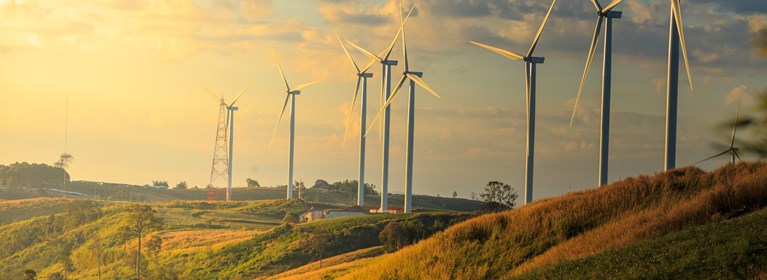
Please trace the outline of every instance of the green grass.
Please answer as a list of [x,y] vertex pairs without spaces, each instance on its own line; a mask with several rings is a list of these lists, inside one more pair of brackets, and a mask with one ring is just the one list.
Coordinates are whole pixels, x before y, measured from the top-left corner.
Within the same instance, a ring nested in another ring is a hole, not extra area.
[[665,236],[640,242],[623,247],[609,250],[587,258],[546,266],[514,279],[605,279],[617,277],[624,279],[699,279],[703,278],[714,279],[763,279],[767,274],[767,208],[757,212],[730,220],[719,221],[669,234]]

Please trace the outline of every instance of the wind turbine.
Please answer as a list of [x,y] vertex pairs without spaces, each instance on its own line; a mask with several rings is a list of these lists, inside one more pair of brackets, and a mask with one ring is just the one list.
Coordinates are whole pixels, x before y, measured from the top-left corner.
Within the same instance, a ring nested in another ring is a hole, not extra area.
[[680,0],[670,0],[671,7],[670,20],[669,42],[668,63],[667,98],[665,156],[664,168],[667,170],[675,168],[676,156],[677,120],[678,95],[679,55],[680,44],[686,68],[687,75],[691,92],[693,88],[689,63],[686,47],[686,43],[684,34]]
[[608,166],[610,117],[611,93],[611,76],[612,54],[612,18],[621,18],[622,12],[618,11],[611,11],[623,0],[615,0],[610,4],[603,8],[597,0],[591,0],[596,10],[597,20],[586,63],[572,115],[570,125],[572,127],[575,116],[579,103],[585,80],[591,65],[596,49],[598,38],[603,22],[605,27],[603,66],[602,89],[601,124],[600,133],[599,180],[599,186],[606,185],[608,178]]
[[735,119],[733,124],[733,128],[731,138],[731,142],[729,148],[720,153],[717,154],[695,163],[694,166],[705,161],[730,153],[731,155],[731,161],[733,164],[736,163],[736,157],[738,160],[742,160],[738,154],[739,148],[734,146],[735,137],[736,129],[738,124],[740,105],[740,100],[736,112]]
[[404,20],[401,19],[400,27],[392,41],[387,48],[382,51],[378,56],[347,40],[350,45],[372,59],[382,64],[382,71],[381,108],[385,109],[383,120],[381,124],[382,150],[382,173],[381,196],[381,202],[379,212],[384,213],[388,212],[388,180],[389,156],[390,112],[390,107],[384,107],[382,102],[391,96],[391,67],[398,64],[398,60],[390,60],[389,57],[399,37],[403,30],[404,26],[415,7],[415,3]]
[[[412,212],[412,190],[413,168],[414,125],[415,109],[415,85],[417,84],[426,90],[434,96],[440,99],[442,98],[421,79],[423,72],[410,71],[409,64],[405,32],[404,26],[405,22],[402,13],[402,1],[400,5],[401,28],[403,49],[403,54],[405,69],[401,78],[390,97],[388,97],[382,109],[375,118],[373,124],[389,106],[398,93],[406,80],[410,80],[409,89],[408,114],[406,144],[406,162],[405,185],[404,210],[406,214]],[[409,16],[416,4],[410,10]]]
[[275,127],[269,147],[270,150],[280,122],[283,116],[289,100],[291,101],[290,121],[289,144],[289,166],[288,179],[286,187],[287,191],[287,199],[293,199],[293,194],[292,190],[293,182],[293,171],[294,149],[295,110],[295,96],[300,94],[302,89],[319,82],[320,81],[315,81],[297,86],[293,88],[290,87],[277,57],[277,54],[272,50],[273,55],[286,88],[286,98]]
[[336,32],[336,36],[343,50],[355,69],[357,78],[356,87],[351,104],[349,113],[347,117],[346,126],[343,140],[343,144],[345,145],[350,125],[352,116],[360,88],[360,84],[362,81],[362,88],[360,122],[359,156],[358,171],[358,189],[357,206],[364,206],[364,190],[365,160],[365,149],[366,139],[363,133],[366,131],[367,99],[367,80],[373,76],[373,74],[367,72],[369,69],[376,61],[372,61],[365,67],[361,70],[349,53],[339,35]]
[[476,45],[496,53],[513,60],[521,60],[525,62],[525,70],[527,114],[526,161],[525,193],[524,202],[526,204],[532,201],[534,165],[535,122],[535,107],[536,97],[535,93],[536,87],[536,65],[544,63],[545,57],[534,57],[533,54],[543,30],[557,0],[554,0],[551,5],[526,55],[523,55],[473,41],[469,41]]
[[[227,170],[227,182],[226,201],[231,201],[232,197],[232,182],[233,148],[234,116],[234,112],[238,110],[238,107],[234,107],[234,105],[242,95],[249,87],[253,81],[251,81],[239,92],[231,103],[227,103],[222,94],[220,98],[210,89],[204,85],[203,86],[210,95],[220,103],[221,110],[226,109],[227,112],[226,117],[226,123],[223,130],[225,134],[226,128],[229,129],[228,139],[229,137],[228,148],[228,156],[226,160]],[[217,158],[217,153],[219,146],[214,153],[214,158],[211,177],[211,185],[215,178]],[[217,147],[219,144],[220,137],[217,137]],[[224,135],[223,142],[226,142],[226,135]],[[221,132],[220,122],[218,131]]]

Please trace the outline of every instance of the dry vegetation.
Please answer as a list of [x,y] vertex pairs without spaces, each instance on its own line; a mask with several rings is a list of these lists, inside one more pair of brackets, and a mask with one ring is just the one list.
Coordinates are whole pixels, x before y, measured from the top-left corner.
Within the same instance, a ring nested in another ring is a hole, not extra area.
[[767,166],[763,163],[741,163],[725,166],[711,173],[692,167],[681,168],[653,176],[630,178],[605,187],[540,201],[519,209],[480,217],[457,225],[418,244],[406,248],[345,276],[348,279],[493,279],[510,277],[548,264],[585,257],[628,244],[709,222],[727,219],[760,209],[767,203]]

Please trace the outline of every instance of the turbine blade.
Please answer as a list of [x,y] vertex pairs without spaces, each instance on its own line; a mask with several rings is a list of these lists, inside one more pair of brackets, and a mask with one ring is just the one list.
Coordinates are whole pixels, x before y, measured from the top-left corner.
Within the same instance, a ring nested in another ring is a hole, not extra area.
[[404,26],[404,20],[402,15],[402,11],[404,0],[400,0],[400,8],[399,12],[400,14],[401,24],[403,24],[403,26],[401,30],[402,35],[403,55],[405,72],[409,72],[409,64],[407,48],[406,39],[406,32]]
[[607,13],[610,11],[624,0],[614,0],[612,3],[602,9],[601,12],[603,14]]
[[320,80],[316,80],[311,82],[299,85],[292,89],[289,90],[292,92],[297,91],[312,85],[320,82]]
[[383,62],[385,60],[359,46],[348,40],[345,41],[350,44],[353,47],[364,54],[370,58],[379,62]]
[[273,48],[272,51],[272,53],[274,57],[278,67],[279,71],[284,82],[286,87],[286,90],[290,91],[290,87],[287,80],[286,79],[283,71],[276,53]]
[[292,95],[288,93],[287,95],[286,93],[286,98],[280,114],[279,116],[273,132],[272,138],[271,138],[268,151],[270,151],[278,128],[281,120],[283,116],[287,106],[288,101],[291,96]]
[[720,156],[725,154],[731,151],[729,148],[728,150],[726,150],[713,156],[709,157],[694,164],[692,165],[696,165],[698,164],[709,160]]
[[733,153],[739,161],[742,161],[741,157],[739,155],[736,151],[733,151]]
[[383,58],[384,60],[388,60],[389,57],[401,33],[404,36],[403,32],[405,25],[413,11],[415,7],[415,1],[414,3],[407,15],[404,19],[401,19],[401,25],[394,38],[387,49],[386,49],[378,56]]
[[690,69],[686,46],[686,42],[684,32],[682,16],[679,0],[671,0],[672,8],[677,27],[677,32],[678,30],[680,44],[684,60],[687,74],[690,87],[691,91],[693,91],[693,86]]
[[441,99],[441,96],[440,96],[432,89],[419,77],[415,75],[410,74],[406,74],[406,76],[420,86],[425,89],[434,96],[439,99]]
[[372,60],[371,60],[368,65],[366,65],[362,70],[361,69],[359,73],[361,74],[362,73],[367,73],[367,71],[378,61]]
[[551,13],[556,2],[556,0],[554,0],[551,5],[542,23],[537,32],[533,42],[526,56],[526,57],[530,57],[532,56],[535,49],[540,38],[542,31],[543,31],[546,24]]
[[494,47],[481,43],[474,41],[469,41],[473,44],[491,51],[504,56],[510,59],[515,60],[521,60],[524,58],[522,55],[509,51]]
[[599,16],[596,24],[595,29],[590,46],[589,51],[586,62],[579,89],[570,122],[570,127],[572,127],[578,106],[579,106],[580,99],[585,81],[586,78],[594,57],[598,40],[598,37],[601,30],[601,26],[603,21],[603,17]]
[[215,93],[205,85],[203,84],[201,84],[204,89],[205,89],[208,94],[218,102],[220,103],[224,103],[223,101],[223,97],[217,97]]
[[345,145],[349,129],[351,125],[351,118],[353,114],[354,108],[359,91],[360,85],[360,80],[363,78],[360,76],[358,76],[356,84],[356,88],[354,93],[353,98],[349,112],[347,116],[346,125],[344,136],[342,143],[342,147],[346,146]]
[[385,109],[389,106],[396,95],[398,94],[399,90],[402,86],[407,78],[407,76],[403,76],[398,83],[395,89],[387,100],[381,108],[380,110],[373,120],[365,133],[365,137],[368,134],[375,123],[381,116],[384,111],[385,113]]
[[735,137],[736,131],[739,115],[740,107],[742,99],[742,97],[739,101],[733,126],[733,129],[731,139],[731,144],[730,148],[732,149],[734,146]]
[[353,66],[356,70],[358,74],[361,73],[360,69],[348,51],[337,32],[334,32],[343,50],[351,62]]
[[254,81],[252,79],[236,96],[234,100],[229,105],[230,107],[233,106],[242,95],[250,86]]
[[601,11],[602,9],[602,8],[598,1],[594,0],[591,0],[592,3],[595,7],[596,11]]

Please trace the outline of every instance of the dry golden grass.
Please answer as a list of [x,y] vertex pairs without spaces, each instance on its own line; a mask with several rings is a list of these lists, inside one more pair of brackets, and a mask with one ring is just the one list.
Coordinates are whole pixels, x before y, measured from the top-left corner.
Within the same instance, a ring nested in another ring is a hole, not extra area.
[[322,276],[331,272],[336,273],[355,267],[360,267],[363,262],[358,262],[379,256],[385,253],[383,246],[376,246],[324,259],[322,262],[322,268],[320,268],[320,262],[316,261],[300,267],[282,273],[265,279],[315,279],[313,277],[317,277],[316,279],[322,279]]
[[236,230],[214,229],[201,229],[197,230],[190,230],[166,232],[162,234],[163,244],[163,250],[168,253],[177,253],[178,250],[192,250],[198,247],[203,247],[207,248],[223,246],[232,243],[252,238],[257,232],[250,230]]
[[493,279],[502,278],[550,263],[588,256],[602,251],[712,220],[722,219],[759,209],[767,202],[767,166],[762,163],[741,163],[737,165],[728,165],[710,173],[691,167],[677,169],[654,176],[641,176],[624,180],[602,188],[575,193],[539,201],[516,210],[482,216],[454,226],[442,233],[381,259],[358,271],[351,272],[345,279]]

